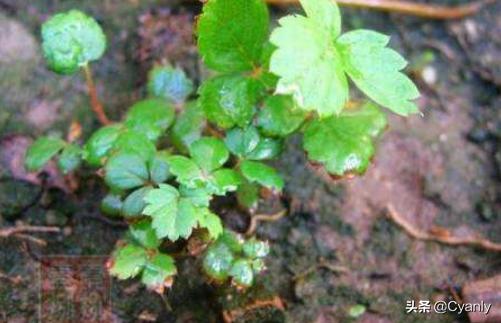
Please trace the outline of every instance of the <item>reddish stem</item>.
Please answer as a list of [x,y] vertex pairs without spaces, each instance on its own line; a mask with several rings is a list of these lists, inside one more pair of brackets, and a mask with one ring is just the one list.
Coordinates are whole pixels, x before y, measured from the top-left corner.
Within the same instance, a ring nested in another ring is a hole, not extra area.
[[83,66],[83,70],[85,75],[88,92],[92,109],[97,117],[100,123],[104,125],[108,125],[112,123],[105,114],[103,106],[99,100],[97,94],[97,92],[93,78],[91,70],[88,64]]

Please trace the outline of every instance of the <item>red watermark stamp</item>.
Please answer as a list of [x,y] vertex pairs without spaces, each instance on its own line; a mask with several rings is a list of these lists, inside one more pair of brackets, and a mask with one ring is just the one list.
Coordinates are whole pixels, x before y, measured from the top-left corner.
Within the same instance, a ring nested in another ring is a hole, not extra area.
[[105,266],[108,257],[96,256],[43,256],[40,271],[40,322],[64,322],[107,323],[111,321],[111,280]]

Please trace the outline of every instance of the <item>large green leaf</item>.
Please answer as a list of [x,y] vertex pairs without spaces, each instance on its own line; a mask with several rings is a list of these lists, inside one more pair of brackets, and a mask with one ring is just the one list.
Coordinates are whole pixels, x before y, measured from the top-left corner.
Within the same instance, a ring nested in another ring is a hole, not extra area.
[[188,148],[192,143],[200,138],[205,125],[205,116],[203,110],[200,106],[197,100],[186,105],[184,110],[177,118],[171,132],[171,138],[173,143],[181,152],[186,153],[188,152]]
[[62,74],[70,74],[75,72],[80,67],[91,61],[99,59],[102,55],[106,47],[106,38],[101,28],[95,20],[82,12],[77,10],[71,10],[67,12],[56,14],[43,24],[41,32],[42,36],[42,49],[49,68],[55,72]]
[[193,84],[191,80],[187,78],[184,72],[178,68],[174,68],[169,65],[157,65],[151,69],[148,75],[148,81],[147,85],[149,96],[161,97],[175,103],[181,103],[193,92]]
[[172,177],[168,163],[168,159],[170,156],[169,152],[165,151],[158,151],[153,158],[149,160],[148,165],[149,172],[150,174],[150,178],[154,183],[159,184],[165,182]]
[[115,142],[114,141],[112,152],[129,153],[138,155],[142,157],[146,160],[148,160],[154,157],[156,150],[156,148],[152,141],[151,142],[145,134],[131,130],[127,130],[122,132]]
[[277,157],[281,153],[283,148],[283,144],[282,140],[278,139],[269,138],[261,137],[259,142],[255,149],[246,155],[245,158],[251,160],[259,160],[272,159]]
[[243,175],[251,182],[256,182],[263,186],[280,191],[282,190],[284,183],[282,178],[275,169],[262,163],[248,160],[246,160],[241,163],[240,168]]
[[370,159],[374,153],[374,148],[372,139],[381,133],[386,126],[386,117],[374,104],[368,103],[357,109],[349,109],[344,111],[340,115],[320,120],[314,120],[307,125],[304,136],[304,147],[308,154],[308,158],[316,162],[322,163],[329,173],[340,176],[346,173],[363,173],[368,166]]
[[224,143],[220,140],[216,138],[208,137],[204,137],[192,143],[189,149],[192,159],[206,172],[210,172],[221,167],[227,161],[229,157],[229,153]]
[[316,111],[321,117],[339,113],[343,108],[348,98],[348,84],[347,79],[343,71],[343,67],[340,55],[333,43],[340,31],[340,20],[338,7],[333,0],[302,0],[301,3],[305,9],[307,16],[296,15],[283,18],[279,20],[280,26],[273,31],[270,40],[277,48],[271,57],[270,70],[280,77],[276,90],[277,94],[291,94],[300,108],[307,111]]
[[173,258],[168,255],[159,253],[152,257],[152,259],[148,260],[145,265],[141,280],[148,288],[162,294],[165,286],[169,286],[172,284],[167,280],[171,277],[174,276],[177,272]]
[[141,157],[135,154],[125,153],[118,153],[110,158],[105,165],[105,182],[112,188],[120,190],[125,190],[144,185],[148,180],[149,176],[146,161]]
[[198,21],[197,28],[199,52],[208,67],[221,72],[234,72],[251,70],[256,67],[261,57],[262,47],[267,37],[269,27],[267,6],[263,0],[210,0],[204,5],[203,12]]
[[125,121],[125,125],[130,129],[136,132],[144,134],[148,139],[153,141],[159,138],[174,121],[175,113],[173,106],[164,99],[156,98],[150,98],[135,103],[128,111]]
[[146,195],[145,200],[147,204],[146,208],[143,210],[143,214],[151,216],[153,225],[159,238],[167,237],[172,241],[177,241],[180,237],[188,238],[197,223],[197,216],[198,208],[188,199],[180,198],[179,192],[172,186],[164,184],[160,184],[158,188],[151,191]]
[[291,96],[270,96],[264,101],[264,105],[260,111],[257,118],[257,125],[263,134],[270,136],[284,137],[290,134],[299,128],[304,121],[307,114],[302,110],[294,107],[294,103]]
[[98,167],[102,164],[104,160],[112,149],[116,141],[120,135],[124,130],[123,125],[119,124],[115,124],[103,127],[96,131],[89,139],[84,146],[84,150],[83,155],[84,159],[92,166]]
[[25,161],[25,165],[28,171],[35,171],[39,170],[53,157],[60,151],[65,147],[66,143],[62,140],[58,138],[46,137],[40,137],[29,147],[26,153]]
[[119,278],[120,279],[126,279],[131,278],[136,276],[140,273],[144,266],[147,260],[146,250],[139,246],[131,244],[127,244],[114,252],[114,254],[111,268],[110,269],[110,274]]
[[238,172],[232,169],[219,169],[213,173],[208,183],[208,188],[213,194],[222,196],[229,192],[237,190],[238,187],[242,181],[241,177]]
[[219,237],[223,232],[223,227],[220,217],[215,214],[211,212],[207,208],[198,213],[198,223],[200,228],[206,228],[209,234],[210,238],[215,239]]
[[225,143],[229,150],[234,154],[241,158],[245,157],[253,151],[258,145],[260,141],[260,137],[259,133],[255,127],[250,126],[243,129],[241,128],[234,128],[227,132],[225,139]]
[[236,125],[243,127],[250,123],[256,110],[256,105],[262,90],[262,86],[257,80],[240,75],[223,75],[208,80],[203,83],[199,90],[200,97],[199,99],[202,106],[209,121],[216,124],[219,128],[227,129]]
[[343,68],[357,86],[359,88],[374,101],[398,114],[405,116],[413,113],[417,113],[418,109],[413,100],[419,97],[419,92],[411,80],[404,74],[400,72],[407,64],[405,60],[400,54],[393,50],[386,47],[389,41],[389,37],[371,30],[356,30],[344,34],[337,39],[336,45],[343,61]]

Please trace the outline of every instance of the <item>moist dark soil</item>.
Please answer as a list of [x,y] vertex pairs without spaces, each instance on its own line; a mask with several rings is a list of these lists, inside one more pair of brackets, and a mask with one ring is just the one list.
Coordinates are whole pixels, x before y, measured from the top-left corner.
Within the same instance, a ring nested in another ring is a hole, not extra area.
[[[285,154],[275,164],[286,179],[283,199],[263,203],[262,212],[271,212],[278,207],[288,207],[289,213],[277,222],[259,222],[256,236],[270,241],[272,251],[267,260],[268,271],[258,278],[257,286],[244,293],[210,284],[201,274],[199,259],[191,258],[178,261],[179,273],[172,288],[161,297],[144,289],[137,281],[112,282],[113,322],[153,321],[166,322],[221,322],[225,311],[239,322],[468,322],[466,315],[405,313],[407,300],[438,300],[452,298],[466,282],[494,276],[501,272],[500,254],[469,246],[452,246],[413,239],[387,217],[389,205],[414,227],[425,232],[438,226],[457,236],[480,236],[501,243],[501,153],[499,149],[501,134],[501,3],[497,2],[474,16],[456,21],[441,22],[370,11],[343,8],[345,29],[370,28],[392,35],[392,43],[410,62],[408,70],[421,89],[419,104],[422,114],[405,119],[391,115],[389,129],[379,142],[373,164],[364,176],[333,181],[308,166],[299,137],[289,139]],[[34,137],[49,133],[66,134],[71,121],[79,121],[86,139],[98,126],[89,108],[82,75],[61,77],[46,70],[41,56],[39,26],[51,14],[73,8],[84,10],[97,18],[108,36],[109,48],[102,60],[93,66],[98,83],[98,91],[112,119],[117,120],[134,101],[144,96],[145,74],[154,62],[167,61],[183,68],[197,84],[208,75],[197,55],[192,34],[192,22],[200,10],[200,4],[166,0],[154,1],[0,0],[0,229],[17,223],[60,226],[61,233],[36,235],[49,243],[44,248],[14,238],[0,239],[0,322],[35,322],[38,318],[40,257],[44,255],[109,255],[125,230],[116,220],[102,220],[98,205],[105,192],[99,178],[86,168],[77,174],[75,191],[51,164],[43,175],[26,174],[22,166],[22,155]],[[228,206],[223,217],[230,226],[243,231],[248,223],[248,216]],[[273,8],[273,17],[279,17],[298,8]],[[457,1],[433,1],[437,3],[456,5]],[[366,310],[361,316],[353,314],[356,308]]]

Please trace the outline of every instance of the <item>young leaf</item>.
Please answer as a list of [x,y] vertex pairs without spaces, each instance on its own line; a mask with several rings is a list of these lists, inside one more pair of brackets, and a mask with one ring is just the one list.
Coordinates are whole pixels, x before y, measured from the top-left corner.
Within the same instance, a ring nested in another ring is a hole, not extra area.
[[374,101],[398,114],[405,116],[413,113],[417,113],[418,109],[413,100],[419,97],[419,92],[411,80],[404,74],[400,72],[407,64],[405,60],[400,54],[393,50],[386,47],[389,41],[389,37],[374,31],[366,30],[356,30],[344,34],[337,39],[336,46],[342,58],[343,64],[343,68],[357,86],[359,88]]
[[386,126],[386,117],[374,104],[368,103],[357,109],[349,109],[344,111],[339,116],[335,116],[321,120],[315,120],[308,124],[304,136],[304,141],[303,145],[308,154],[308,158],[314,161],[322,163],[329,173],[340,176],[346,173],[363,173],[368,166],[370,158],[374,155],[374,150],[372,139],[381,133]]
[[198,103],[197,101],[188,104],[185,108],[182,114],[179,115],[176,120],[171,132],[171,139],[173,143],[181,152],[186,153],[188,152],[188,147],[195,141],[201,137],[202,131],[205,126],[205,116],[203,110]]
[[40,137],[29,147],[26,153],[25,161],[25,165],[28,171],[37,171],[41,169],[44,165],[62,149],[65,147],[66,143],[62,140],[57,138],[47,137]]
[[171,173],[175,175],[178,182],[188,187],[193,188],[197,188],[200,183],[204,181],[204,177],[202,172],[196,163],[187,157],[175,155],[168,157],[168,161],[170,168]]
[[146,203],[144,200],[145,196],[151,191],[152,187],[143,187],[134,191],[126,197],[123,202],[122,209],[122,215],[126,217],[137,217],[142,215],[142,212],[146,205]]
[[174,121],[175,114],[174,109],[166,100],[158,98],[150,98],[135,103],[128,111],[125,121],[125,125],[136,133],[144,134],[149,140],[154,141],[160,137]]
[[229,273],[232,277],[234,282],[238,285],[246,287],[251,286],[253,282],[254,278],[254,274],[251,265],[248,260],[243,259],[239,259],[233,263],[232,267]]
[[[199,90],[200,98],[200,103],[204,110],[208,120],[223,129],[227,129],[236,125],[243,127],[250,123],[254,115],[256,108],[256,104],[263,88],[257,80],[238,75],[223,75],[208,80],[203,83]],[[254,0],[245,0],[248,1],[256,1]]]
[[122,208],[123,203],[121,198],[120,195],[109,193],[102,200],[100,209],[104,213],[111,216],[117,216],[121,214]]
[[221,220],[217,215],[213,213],[208,209],[204,209],[203,211],[199,212],[198,217],[198,223],[200,228],[206,228],[209,234],[210,238],[217,239],[223,232],[223,228]]
[[243,251],[246,256],[253,259],[256,258],[262,258],[267,256],[269,252],[269,246],[267,242],[256,240],[258,239],[252,238],[248,240],[243,244]]
[[110,158],[105,165],[105,182],[112,188],[120,190],[125,190],[134,188],[145,184],[149,176],[146,161],[136,154],[124,153],[118,153]]
[[120,279],[126,279],[134,277],[140,273],[146,263],[147,257],[146,251],[142,247],[136,246],[132,244],[127,245],[115,251],[114,258],[110,270],[110,274],[119,278]]
[[58,160],[58,166],[61,171],[66,174],[74,170],[80,166],[82,157],[82,149],[74,144],[68,144],[63,150]]
[[251,182],[256,182],[265,187],[279,191],[281,191],[284,185],[282,177],[271,167],[261,163],[253,161],[246,160],[242,162],[240,167],[242,174]]
[[229,153],[224,143],[220,140],[216,138],[208,137],[204,137],[192,143],[189,149],[192,159],[206,172],[210,172],[221,167],[227,161],[229,157]]
[[147,204],[146,208],[143,210],[143,214],[151,216],[153,220],[152,224],[160,238],[167,237],[172,241],[177,241],[180,237],[187,238],[191,233],[193,228],[197,223],[197,216],[198,208],[194,206],[189,199],[180,199],[179,192],[172,186],[164,184],[160,184],[158,189],[153,189],[146,195],[144,200]]
[[259,133],[255,127],[250,126],[243,129],[239,128],[235,128],[227,132],[225,140],[225,144],[231,152],[241,158],[243,158],[254,150],[260,142],[260,138]]
[[84,146],[83,156],[86,161],[92,166],[96,167],[101,166],[104,159],[108,155],[117,139],[124,130],[123,125],[119,124],[115,124],[103,127],[96,131],[89,139]]
[[99,59],[102,55],[106,47],[106,38],[101,28],[95,20],[82,12],[77,10],[70,10],[69,12],[56,14],[42,25],[42,49],[49,68],[57,73],[64,74],[70,74],[75,72],[80,67],[91,61]]
[[184,102],[187,97],[193,92],[193,82],[187,78],[183,70],[178,68],[174,68],[169,65],[158,65],[149,70],[147,88],[150,96],[159,97],[166,99],[176,104]]
[[262,137],[259,142],[255,149],[246,155],[245,158],[251,160],[260,160],[271,159],[277,157],[282,151],[283,147],[283,143],[281,140],[269,138],[264,138]]
[[220,72],[235,72],[252,70],[260,60],[263,46],[268,34],[269,20],[266,4],[263,0],[210,0],[204,5],[203,12],[198,21],[198,49],[207,66]]
[[152,259],[147,261],[145,265],[141,280],[148,288],[157,292],[163,295],[164,287],[168,287],[172,284],[167,280],[173,276],[177,273],[173,258],[168,255],[164,254],[156,254]]
[[285,17],[279,20],[280,26],[273,31],[270,40],[278,49],[272,55],[269,70],[280,77],[276,90],[276,94],[291,94],[300,108],[307,111],[316,111],[321,117],[339,113],[343,108],[348,98],[348,83],[344,73],[340,55],[334,45],[334,40],[338,37],[340,30],[340,24],[339,9],[333,0],[302,0],[301,3],[306,12],[306,17],[298,15]]
[[270,136],[284,137],[292,133],[299,128],[304,121],[307,114],[302,110],[295,108],[294,103],[291,96],[284,96],[281,95],[277,96],[270,96],[264,101],[264,105],[257,115],[257,125],[263,134]]
[[158,184],[162,183],[166,181],[172,177],[169,167],[168,163],[168,159],[170,155],[167,151],[160,151],[155,154],[153,159],[149,160],[148,165],[149,172],[150,178],[154,183]]
[[229,192],[237,190],[237,189],[241,182],[241,177],[238,172],[231,169],[221,169],[212,173],[212,177],[209,183],[209,190],[215,194],[222,196]]
[[217,280],[223,280],[227,278],[230,270],[232,266],[234,259],[233,253],[227,245],[218,241],[213,244],[209,247],[203,261],[203,267],[206,273],[211,277]]
[[147,220],[142,220],[130,226],[129,231],[130,238],[135,242],[148,249],[155,249],[159,247],[161,243],[161,241],[156,235],[155,231],[152,227],[151,221]]

